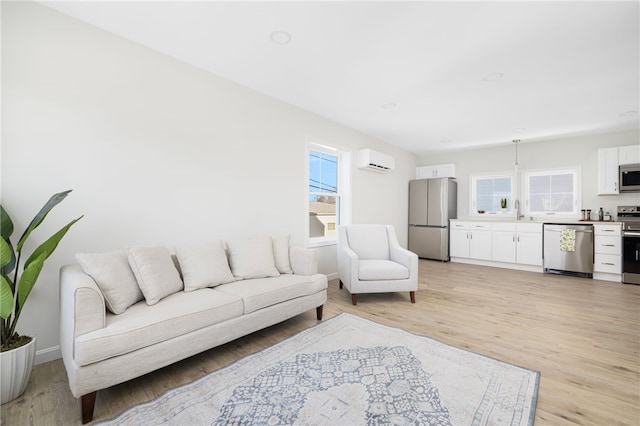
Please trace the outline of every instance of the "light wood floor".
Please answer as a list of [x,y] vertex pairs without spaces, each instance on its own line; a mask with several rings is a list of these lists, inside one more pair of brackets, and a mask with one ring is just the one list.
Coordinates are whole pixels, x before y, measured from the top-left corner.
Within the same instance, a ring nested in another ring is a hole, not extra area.
[[[420,284],[416,304],[409,303],[409,294],[359,295],[358,306],[352,306],[347,290],[339,290],[337,280],[330,282],[329,299],[324,309],[325,319],[345,311],[431,337],[450,344],[541,372],[535,425],[640,425],[640,286],[563,276],[559,276],[459,264],[420,260]],[[94,420],[108,419],[134,404],[149,400],[178,385],[189,382],[247,355],[262,349],[316,323],[315,309],[295,318],[129,382],[98,392]],[[70,393],[61,359],[35,367],[28,388],[23,396],[1,407],[2,425],[80,425],[80,403]]]

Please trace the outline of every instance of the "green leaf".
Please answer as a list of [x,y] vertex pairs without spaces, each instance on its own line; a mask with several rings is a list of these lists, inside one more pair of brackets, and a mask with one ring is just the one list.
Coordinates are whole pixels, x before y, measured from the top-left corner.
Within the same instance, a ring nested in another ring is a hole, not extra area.
[[3,239],[0,239],[0,267],[4,270],[5,266],[9,264],[12,260],[13,256],[13,251],[11,246],[9,242]]
[[0,318],[7,319],[12,313],[14,302],[13,295],[8,281],[4,276],[0,276]]
[[43,243],[37,248],[34,251],[24,264],[25,270],[31,263],[42,255],[44,255],[46,260],[55,250],[58,244],[73,224],[80,220],[84,216],[80,216],[72,221],[62,228]]
[[69,194],[72,190],[68,190],[53,195],[41,209],[38,213],[32,220],[28,227],[26,228],[17,245],[15,249],[19,252],[21,252],[22,247],[25,242],[32,231],[38,227],[42,222],[45,218],[47,214]]
[[3,239],[8,240],[13,232],[13,223],[10,217],[4,208],[0,204],[0,235]]
[[17,290],[18,309],[16,316],[18,315],[36,282],[43,267],[46,257],[46,252],[43,252],[27,266],[26,265],[19,279]]

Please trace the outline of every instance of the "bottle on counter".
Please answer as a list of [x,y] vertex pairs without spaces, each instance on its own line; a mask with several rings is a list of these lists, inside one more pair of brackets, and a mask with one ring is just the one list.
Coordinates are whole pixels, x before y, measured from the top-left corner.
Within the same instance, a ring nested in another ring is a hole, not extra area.
[[581,212],[581,219],[579,220],[585,221],[586,219],[586,209],[582,209]]
[[610,212],[607,211],[604,215],[604,220],[607,221],[612,221]]
[[591,221],[591,209],[587,209],[587,213],[586,218],[587,221]]
[[602,207],[600,207],[598,213],[598,219],[599,221],[603,221],[604,219],[604,212]]

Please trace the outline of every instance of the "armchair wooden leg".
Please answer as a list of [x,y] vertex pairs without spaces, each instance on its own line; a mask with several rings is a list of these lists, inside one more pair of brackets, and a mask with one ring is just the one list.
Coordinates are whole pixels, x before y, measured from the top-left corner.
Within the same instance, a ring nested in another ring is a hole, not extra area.
[[343,288],[343,284],[341,280],[339,280],[339,288],[342,289]]
[[319,321],[322,320],[323,312],[323,305],[316,307],[317,320]]
[[410,291],[410,295],[411,303],[415,303],[415,291]]
[[93,418],[93,414],[94,410],[97,391],[84,395],[83,394],[81,398],[82,414],[82,423],[85,424],[91,422]]
[[351,297],[352,295],[352,304],[355,305],[357,304],[356,298],[356,294],[352,294]]

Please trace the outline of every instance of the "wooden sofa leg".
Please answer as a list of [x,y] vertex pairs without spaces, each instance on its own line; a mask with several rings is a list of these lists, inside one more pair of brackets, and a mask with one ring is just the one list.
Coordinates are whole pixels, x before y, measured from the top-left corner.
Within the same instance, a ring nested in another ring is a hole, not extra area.
[[411,291],[410,294],[411,303],[415,303],[415,291]]
[[317,319],[318,321],[322,320],[323,312],[323,305],[321,305],[316,308]]
[[341,280],[339,280],[339,288],[342,289],[343,288],[343,284]]
[[97,391],[84,395],[83,394],[81,398],[82,412],[82,423],[85,424],[91,422],[93,418],[93,414],[94,410]]
[[352,294],[352,304],[355,305],[357,304],[356,298],[356,294]]

